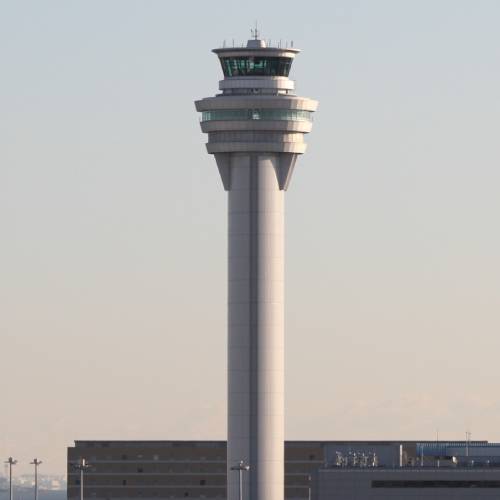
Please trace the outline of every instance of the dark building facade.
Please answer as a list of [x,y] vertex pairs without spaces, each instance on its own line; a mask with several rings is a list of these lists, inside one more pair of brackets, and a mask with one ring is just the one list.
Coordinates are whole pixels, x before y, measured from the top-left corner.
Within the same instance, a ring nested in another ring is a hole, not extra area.
[[[483,441],[472,442],[386,441],[285,441],[285,500],[326,500],[359,498],[347,495],[347,489],[353,496],[366,478],[362,498],[397,498],[417,498],[410,495],[416,488],[395,488],[376,481],[386,477],[397,486],[409,478],[422,478],[425,486],[428,474],[437,481],[450,481],[449,477],[463,479],[463,474],[449,475],[461,468],[473,481],[471,489],[476,478],[468,475],[467,471],[479,473],[482,466],[484,481],[497,480],[500,492],[500,445]],[[226,441],[75,441],[75,446],[68,448],[68,500],[76,500],[80,494],[80,474],[74,467],[83,457],[90,465],[84,476],[85,499],[113,500],[135,498],[152,500],[161,498],[173,500],[191,498],[226,499]],[[343,496],[338,496],[339,488],[344,488]]]
[[[209,498],[226,499],[226,441],[75,441],[75,446],[68,448],[68,499],[77,499],[80,494],[80,480],[79,473],[74,467],[80,458],[85,458],[91,466],[84,475],[85,497],[101,499],[138,498]],[[320,468],[324,462],[324,447],[322,442],[290,441],[285,443],[285,496],[288,500],[309,498],[310,477],[312,473]]]

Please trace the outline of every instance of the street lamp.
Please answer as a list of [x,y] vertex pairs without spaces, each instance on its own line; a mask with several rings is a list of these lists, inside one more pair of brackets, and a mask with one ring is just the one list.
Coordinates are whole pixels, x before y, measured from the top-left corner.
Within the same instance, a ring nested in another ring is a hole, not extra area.
[[78,463],[74,465],[74,468],[80,471],[80,500],[84,500],[84,472],[91,466],[87,462],[85,458],[80,458],[79,462]]
[[238,471],[239,475],[239,500],[243,500],[242,478],[242,476],[243,471],[249,471],[250,467],[251,466],[247,465],[241,460],[237,465],[231,467],[231,470],[236,471]]
[[9,500],[13,500],[12,480],[12,466],[16,464],[17,464],[17,460],[15,460],[11,457],[9,457],[7,461],[5,463],[9,465]]
[[35,491],[34,500],[38,500],[38,466],[43,462],[34,457],[33,462],[30,463],[30,464],[35,466]]

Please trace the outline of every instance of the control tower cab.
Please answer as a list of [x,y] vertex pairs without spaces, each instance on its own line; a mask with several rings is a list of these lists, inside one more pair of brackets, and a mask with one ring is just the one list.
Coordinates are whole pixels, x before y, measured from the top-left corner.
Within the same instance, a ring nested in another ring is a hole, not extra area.
[[317,107],[318,102],[308,98],[296,96],[294,92],[295,83],[288,77],[295,57],[300,51],[294,48],[267,47],[265,41],[257,39],[248,40],[246,47],[219,48],[212,51],[219,57],[224,77],[219,83],[219,88],[223,93],[196,102],[196,109],[201,112],[201,130],[208,134],[207,152],[215,155],[222,177],[225,189],[229,189],[230,181],[228,174],[229,153],[254,153],[263,152],[283,153],[280,157],[280,189],[286,189],[296,160],[296,155],[304,153],[307,147],[303,135],[311,131],[313,113]]

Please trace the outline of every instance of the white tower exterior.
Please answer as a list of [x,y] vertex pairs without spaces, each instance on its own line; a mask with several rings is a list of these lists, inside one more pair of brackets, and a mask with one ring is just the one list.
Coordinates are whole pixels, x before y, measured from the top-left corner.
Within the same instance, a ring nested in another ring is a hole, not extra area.
[[317,109],[317,101],[294,95],[294,82],[287,77],[298,49],[269,47],[257,38],[247,42],[247,47],[214,49],[222,65],[224,77],[219,83],[220,94],[196,102],[196,110],[202,113],[201,128],[208,136],[207,151],[214,155],[228,198],[228,446],[227,451],[228,483],[227,500],[239,500],[239,475],[230,469],[241,461],[250,466],[250,470],[243,473],[243,500],[283,500],[284,496],[284,193],[288,187],[297,156],[305,152],[304,135],[312,130],[312,113]]

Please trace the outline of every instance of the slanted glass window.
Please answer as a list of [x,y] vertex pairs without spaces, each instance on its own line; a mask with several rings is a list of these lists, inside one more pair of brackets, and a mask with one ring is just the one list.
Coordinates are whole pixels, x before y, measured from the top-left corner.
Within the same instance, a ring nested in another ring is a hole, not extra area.
[[201,118],[202,122],[216,120],[287,120],[296,121],[312,121],[312,117],[313,113],[311,111],[287,109],[229,109],[227,110],[218,110],[204,111]]
[[239,76],[288,76],[291,68],[292,59],[284,57],[267,57],[243,56],[241,57],[224,57],[220,59],[224,76],[232,77]]

